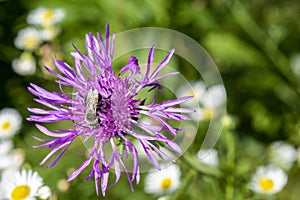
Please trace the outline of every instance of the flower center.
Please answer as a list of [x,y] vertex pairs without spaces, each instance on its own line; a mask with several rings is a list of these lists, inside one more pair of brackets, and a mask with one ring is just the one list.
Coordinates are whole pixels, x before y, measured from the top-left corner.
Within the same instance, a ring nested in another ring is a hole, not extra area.
[[170,188],[172,184],[172,180],[170,178],[166,178],[162,180],[161,184],[161,188],[166,189]]
[[37,45],[38,41],[36,38],[32,37],[28,37],[25,42],[25,46],[26,48],[31,49],[35,47]]
[[120,129],[129,128],[130,126],[131,112],[131,108],[132,110],[134,106],[130,101],[130,97],[128,94],[128,90],[129,86],[128,82],[118,81],[115,85],[114,91],[111,97],[112,107],[112,112],[115,123],[116,126]]
[[259,180],[259,184],[260,186],[263,190],[264,191],[269,191],[274,187],[274,183],[273,180],[272,180],[268,178],[262,178]]
[[188,95],[191,96],[195,96],[196,94],[193,88],[190,88],[187,92]]
[[211,108],[204,108],[204,118],[207,119],[212,119],[214,116],[214,110]]
[[10,122],[4,122],[2,125],[2,130],[7,131],[11,126]]
[[53,17],[53,12],[49,10],[50,11],[46,11],[43,16],[43,20],[46,21],[51,20]]
[[16,186],[12,192],[11,195],[12,200],[22,200],[29,196],[30,192],[30,188],[26,185],[18,185],[20,186]]

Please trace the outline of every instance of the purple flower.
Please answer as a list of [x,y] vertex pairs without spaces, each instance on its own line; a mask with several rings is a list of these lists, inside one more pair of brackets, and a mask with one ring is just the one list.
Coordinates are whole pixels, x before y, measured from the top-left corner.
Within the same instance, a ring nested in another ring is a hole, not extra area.
[[[84,55],[74,46],[76,52],[71,54],[75,60],[75,70],[65,62],[55,59],[55,64],[59,74],[46,67],[49,72],[58,78],[57,82],[61,92],[50,92],[34,84],[28,88],[31,93],[36,96],[35,101],[49,108],[49,110],[37,108],[28,108],[34,115],[27,117],[29,121],[48,123],[71,119],[73,128],[66,130],[57,130],[53,132],[36,123],[37,128],[52,139],[42,139],[35,137],[41,144],[35,148],[45,147],[53,149],[39,164],[44,164],[48,159],[58,154],[46,167],[51,167],[56,164],[71,144],[75,138],[80,137],[84,142],[92,141],[92,147],[88,149],[87,158],[82,164],[67,180],[70,181],[77,177],[87,166],[92,165],[92,169],[86,180],[94,177],[96,189],[98,195],[98,182],[101,181],[101,188],[104,196],[108,186],[109,170],[114,168],[116,179],[111,186],[117,183],[123,170],[124,170],[133,191],[132,181],[139,182],[139,160],[137,148],[133,145],[136,141],[140,143],[152,164],[158,169],[160,168],[157,155],[167,160],[176,161],[160,149],[158,144],[162,144],[171,151],[181,154],[181,149],[170,137],[176,135],[180,128],[172,127],[168,121],[173,120],[179,121],[191,119],[185,115],[193,112],[193,110],[176,106],[188,100],[193,97],[185,97],[158,103],[155,95],[152,96],[153,102],[149,104],[137,96],[142,89],[149,87],[149,91],[157,88],[161,91],[161,87],[158,81],[166,77],[178,74],[177,72],[160,75],[159,74],[169,61],[174,51],[172,49],[158,66],[150,73],[154,52],[154,45],[150,50],[145,74],[142,76],[137,58],[131,56],[127,65],[123,67],[116,76],[112,68],[112,62],[115,34],[110,37],[108,24],[106,30],[106,37],[104,41],[99,33],[96,38],[91,33],[86,35],[86,49],[88,56]],[[156,125],[145,123],[141,119],[144,115],[156,121]],[[74,87],[72,93],[65,92],[62,86]],[[132,159],[132,164],[129,169],[127,162]],[[111,152],[104,150],[108,145]],[[170,133],[168,138],[166,132]]]

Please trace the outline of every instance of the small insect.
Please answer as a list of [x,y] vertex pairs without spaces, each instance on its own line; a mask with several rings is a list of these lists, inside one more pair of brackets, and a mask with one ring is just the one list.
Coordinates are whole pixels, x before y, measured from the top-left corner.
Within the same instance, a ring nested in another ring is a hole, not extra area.
[[84,117],[85,121],[88,126],[89,127],[93,129],[96,128],[99,124],[100,120],[97,113],[97,108],[99,100],[99,94],[97,90],[98,89],[89,89],[88,93],[85,98],[85,103],[86,109],[85,107]]

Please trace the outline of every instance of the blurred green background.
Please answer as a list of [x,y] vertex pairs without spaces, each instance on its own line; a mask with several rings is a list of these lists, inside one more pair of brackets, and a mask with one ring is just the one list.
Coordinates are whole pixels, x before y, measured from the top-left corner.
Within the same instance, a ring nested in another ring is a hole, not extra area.
[[[59,52],[62,58],[69,63],[73,64],[72,58],[69,54],[72,49],[71,43],[75,43],[80,49],[84,50],[83,36],[89,32],[99,32],[104,33],[105,24],[109,21],[112,31],[116,33],[135,28],[152,26],[172,29],[183,33],[191,37],[203,46],[216,63],[222,76],[227,94],[227,105],[228,113],[236,119],[233,128],[226,128],[216,146],[219,152],[221,176],[201,168],[187,180],[182,180],[182,186],[171,198],[184,199],[243,199],[252,198],[253,194],[248,188],[251,174],[257,166],[264,163],[267,147],[272,141],[283,140],[297,147],[300,145],[300,81],[299,62],[294,62],[296,57],[300,55],[300,4],[298,0],[261,1],[257,0],[245,1],[205,0],[146,0],[142,1],[132,0],[121,1],[115,0],[88,0],[84,1],[66,0],[37,1],[29,0],[0,0],[0,61],[1,69],[0,102],[1,108],[8,107],[15,107],[24,117],[22,129],[18,135],[14,137],[15,146],[24,149],[26,154],[25,167],[31,167],[37,170],[59,199],[104,199],[101,195],[95,196],[94,181],[82,182],[87,174],[87,171],[70,183],[69,189],[65,191],[60,191],[57,185],[59,180],[67,178],[69,168],[77,168],[84,159],[76,153],[84,152],[84,148],[80,143],[73,145],[60,162],[49,170],[38,164],[49,150],[31,149],[36,142],[31,138],[40,134],[36,129],[33,124],[25,120],[29,113],[26,108],[34,105],[33,96],[26,90],[30,82],[37,83],[50,90],[58,89],[50,78],[43,76],[39,68],[34,76],[19,76],[12,71],[11,61],[20,55],[20,51],[15,47],[13,42],[19,30],[27,26],[26,17],[31,10],[41,6],[52,8],[63,8],[67,14],[61,24],[62,31],[54,41],[60,46]],[[108,190],[106,199],[157,199],[155,197],[145,193],[143,189],[143,175],[140,184],[134,186],[136,190],[132,193],[124,175],[121,180],[116,186]],[[297,163],[289,172],[289,183],[274,199],[298,199],[300,183],[300,171]],[[183,158],[178,161],[184,178],[190,167]],[[189,155],[195,154],[200,147],[196,142],[192,145]],[[201,127],[207,126],[207,122],[201,122],[199,132],[201,136]],[[233,190],[231,197],[228,193],[228,184]],[[57,128],[65,124],[58,124],[53,127]]]

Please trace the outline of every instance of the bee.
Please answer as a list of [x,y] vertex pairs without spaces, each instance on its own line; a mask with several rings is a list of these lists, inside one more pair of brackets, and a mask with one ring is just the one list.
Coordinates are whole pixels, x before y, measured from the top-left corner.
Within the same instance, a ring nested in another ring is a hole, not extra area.
[[93,129],[97,127],[99,125],[100,121],[99,117],[97,113],[97,108],[99,101],[99,94],[97,90],[98,89],[89,89],[88,93],[85,98],[85,104],[84,119],[86,123],[88,126],[89,127]]

